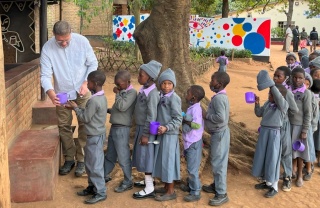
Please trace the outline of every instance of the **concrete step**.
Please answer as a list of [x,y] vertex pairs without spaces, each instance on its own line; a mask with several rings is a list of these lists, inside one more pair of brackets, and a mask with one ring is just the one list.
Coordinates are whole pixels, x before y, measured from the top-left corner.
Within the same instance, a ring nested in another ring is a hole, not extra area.
[[48,99],[44,101],[37,101],[33,107],[32,110],[32,124],[53,125],[57,125],[58,123],[57,117],[56,114],[56,108],[52,103],[50,99]]

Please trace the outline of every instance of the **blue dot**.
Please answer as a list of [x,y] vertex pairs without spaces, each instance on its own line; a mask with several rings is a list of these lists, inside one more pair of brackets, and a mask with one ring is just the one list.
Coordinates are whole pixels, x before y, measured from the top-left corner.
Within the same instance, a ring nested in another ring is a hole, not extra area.
[[210,39],[213,39],[213,36],[210,36]]
[[216,35],[216,33],[213,34]]
[[233,21],[238,24],[242,23],[243,21],[244,23],[245,18],[233,18]]
[[192,35],[195,36],[195,34]]
[[244,31],[249,32],[252,30],[252,26],[251,23],[244,23],[242,27]]
[[218,42],[216,41],[218,40],[214,40],[214,43]]
[[212,27],[212,31],[213,30],[216,28]]
[[220,44],[223,44],[223,41],[220,41]]
[[116,41],[117,37],[116,33],[113,33],[113,37]]
[[251,54],[259,54],[264,51],[265,47],[265,41],[263,36],[259,34],[254,32],[247,35],[244,39],[244,48],[249,50],[253,53]]
[[127,32],[127,28],[125,27],[122,29],[125,34]]

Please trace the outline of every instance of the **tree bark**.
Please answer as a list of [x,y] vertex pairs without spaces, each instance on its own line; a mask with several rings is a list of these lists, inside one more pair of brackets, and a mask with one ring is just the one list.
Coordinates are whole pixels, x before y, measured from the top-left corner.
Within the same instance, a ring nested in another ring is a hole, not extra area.
[[227,0],[223,0],[222,9],[222,18],[228,18],[229,8],[229,1]]
[[[292,20],[293,10],[294,0],[290,0],[288,1],[289,5],[288,8],[288,12],[285,12],[287,19],[287,25],[286,30],[289,26],[290,25],[291,25]],[[286,49],[286,40],[284,40],[284,42],[282,50],[285,51]]]

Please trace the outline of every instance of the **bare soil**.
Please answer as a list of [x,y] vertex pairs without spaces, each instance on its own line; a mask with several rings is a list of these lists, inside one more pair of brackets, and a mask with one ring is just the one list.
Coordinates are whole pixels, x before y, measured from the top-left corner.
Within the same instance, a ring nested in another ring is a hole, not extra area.
[[[318,185],[320,182],[319,172],[320,168],[316,167],[311,181],[305,182],[303,187],[299,188],[293,184],[291,192],[285,192],[281,191],[282,181],[279,181],[279,194],[269,200],[263,196],[265,191],[255,190],[254,185],[258,181],[248,173],[234,170],[231,167],[228,172],[228,193],[230,201],[221,207],[317,207],[317,200],[320,195],[320,189]],[[271,45],[271,64],[256,62],[249,64],[239,61],[232,61],[228,67],[227,71],[231,78],[231,82],[226,88],[231,105],[231,119],[237,122],[241,122],[242,127],[252,131],[256,132],[259,126],[260,120],[254,115],[253,104],[246,104],[244,98],[244,93],[248,91],[252,91],[260,97],[262,103],[267,100],[268,90],[258,91],[256,87],[256,76],[260,69],[267,69],[272,77],[274,69],[285,64],[285,58],[286,54],[282,49],[282,45]],[[114,208],[123,207],[137,208],[164,207],[168,208],[209,207],[208,202],[214,195],[203,192],[201,193],[202,199],[197,202],[183,202],[183,196],[187,195],[176,187],[177,196],[176,200],[165,202],[158,202],[152,199],[140,200],[134,200],[131,195],[140,189],[137,188],[120,194],[113,191],[116,186],[122,181],[122,173],[118,165],[112,173],[113,180],[107,184],[107,192],[108,196],[107,200],[92,206],[97,207],[110,207]],[[29,203],[13,203],[12,208],[71,208],[75,207],[79,208],[89,206],[83,204],[84,198],[76,195],[76,192],[87,187],[87,176],[76,178],[73,170],[68,176],[59,176],[53,201],[48,201]],[[202,85],[205,89],[207,98],[209,98],[213,95],[209,88],[210,77],[212,73],[216,71],[216,66],[197,79],[197,84]],[[107,82],[105,89],[109,106],[113,105],[114,95],[112,92],[113,86],[113,73],[107,76]],[[210,165],[207,163],[201,175],[201,180],[202,184],[209,184],[213,181]],[[133,172],[134,180],[142,179],[143,175],[138,173],[134,170]],[[139,88],[136,77],[133,73],[132,82],[137,90]],[[239,146],[239,152],[241,152],[241,146]]]

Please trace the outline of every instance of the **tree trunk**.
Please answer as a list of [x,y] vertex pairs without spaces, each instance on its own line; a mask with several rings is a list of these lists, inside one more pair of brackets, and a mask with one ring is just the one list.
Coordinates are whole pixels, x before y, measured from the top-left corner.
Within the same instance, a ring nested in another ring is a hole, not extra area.
[[228,18],[229,8],[229,1],[227,0],[223,0],[222,9],[222,18]]
[[[293,10],[294,0],[289,0],[288,3],[289,3],[288,12],[285,13],[287,18],[287,25],[286,30],[289,26],[290,25],[291,25],[292,20]],[[286,40],[284,40],[284,42],[282,50],[285,51],[286,49]]]
[[[140,23],[140,11],[142,4],[141,5],[141,0],[136,0],[132,1],[128,1],[131,3],[131,10],[135,18],[135,26],[137,27]],[[141,61],[141,55],[138,44],[136,42],[135,45],[135,56],[137,61]]]

